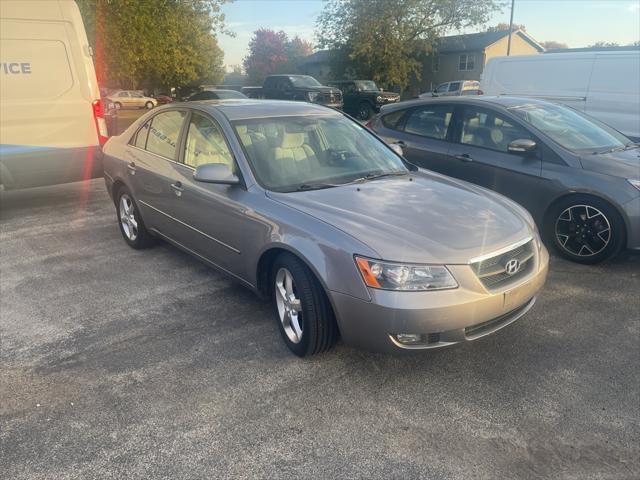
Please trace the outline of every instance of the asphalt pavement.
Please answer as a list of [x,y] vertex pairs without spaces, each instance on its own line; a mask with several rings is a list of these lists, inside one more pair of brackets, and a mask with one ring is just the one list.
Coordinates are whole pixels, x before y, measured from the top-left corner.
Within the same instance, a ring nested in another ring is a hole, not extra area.
[[340,344],[326,354],[302,360],[290,354],[280,338],[270,306],[239,285],[164,243],[144,252],[130,249],[120,237],[114,210],[101,180],[0,194],[0,477],[7,479],[261,478],[472,479],[640,479],[640,255],[626,254],[607,264],[587,268],[553,257],[548,281],[534,309],[525,317],[490,337],[446,350],[399,357],[362,352]]

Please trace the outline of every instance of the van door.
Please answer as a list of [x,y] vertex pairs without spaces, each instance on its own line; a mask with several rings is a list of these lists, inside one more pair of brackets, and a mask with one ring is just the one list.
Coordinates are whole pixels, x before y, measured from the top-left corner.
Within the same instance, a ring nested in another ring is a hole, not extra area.
[[630,54],[617,54],[613,53],[598,55],[595,61],[587,96],[586,113],[609,125],[635,140],[640,140],[640,54],[634,52]]

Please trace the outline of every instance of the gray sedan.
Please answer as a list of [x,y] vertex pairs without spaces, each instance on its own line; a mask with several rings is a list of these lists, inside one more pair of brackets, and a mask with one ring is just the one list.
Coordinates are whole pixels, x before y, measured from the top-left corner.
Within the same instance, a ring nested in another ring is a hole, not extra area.
[[125,241],[133,248],[149,247],[159,237],[224,272],[262,296],[271,298],[282,337],[290,350],[301,357],[327,350],[341,337],[346,343],[380,351],[431,349],[480,338],[513,322],[530,310],[547,275],[548,255],[530,215],[515,203],[493,192],[441,175],[419,171],[373,134],[337,110],[300,102],[233,100],[216,102],[192,102],[161,107],[142,117],[122,134],[109,140],[105,147],[105,184],[115,203],[119,225]]
[[595,263],[613,256],[623,248],[640,249],[640,147],[623,135],[598,121],[568,107],[530,98],[497,97],[453,98],[412,101],[385,107],[380,116],[368,125],[387,141],[400,143],[407,159],[415,165],[481,185],[508,196],[527,208],[540,226],[547,242],[568,259],[582,263]]

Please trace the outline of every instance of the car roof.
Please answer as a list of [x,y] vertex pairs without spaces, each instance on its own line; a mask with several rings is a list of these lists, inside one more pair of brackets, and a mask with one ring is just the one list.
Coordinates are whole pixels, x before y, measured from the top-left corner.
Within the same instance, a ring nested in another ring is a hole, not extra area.
[[[223,100],[210,100],[194,101],[183,104],[190,107],[198,106],[205,110],[215,110],[220,112],[224,115],[231,121],[245,119],[292,116],[317,115],[338,116],[342,114],[328,107],[320,105],[297,101],[268,100],[256,99],[225,99]],[[173,104],[174,107],[181,104]]]
[[390,112],[424,104],[453,103],[468,104],[481,106],[487,104],[507,108],[525,105],[539,104],[543,105],[551,103],[543,100],[525,97],[505,96],[487,96],[481,95],[479,96],[452,96],[436,97],[424,99],[415,99],[387,105],[382,107],[382,112]]

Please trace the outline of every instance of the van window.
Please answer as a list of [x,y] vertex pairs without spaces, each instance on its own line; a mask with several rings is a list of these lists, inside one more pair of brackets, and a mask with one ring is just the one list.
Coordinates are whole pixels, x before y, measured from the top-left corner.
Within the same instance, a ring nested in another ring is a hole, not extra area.
[[436,90],[436,93],[444,93],[448,91],[449,89],[449,83],[446,83],[439,85]]
[[177,160],[176,151],[176,147],[184,119],[185,113],[181,111],[167,111],[159,114],[153,117],[149,131],[146,147],[148,151],[162,156],[172,160]]
[[449,92],[457,92],[459,89],[460,91],[460,82],[452,82],[449,87]]
[[0,69],[1,80],[0,84],[1,98],[5,101],[12,101],[28,99],[39,100],[52,99],[60,96],[72,88],[74,83],[70,63],[69,55],[64,43],[58,40],[30,39],[12,39],[3,37],[0,43],[0,58],[2,62]]
[[448,127],[453,113],[453,107],[450,105],[426,105],[415,109],[410,113],[403,130],[407,133],[418,135],[425,137],[442,140],[446,139]]

